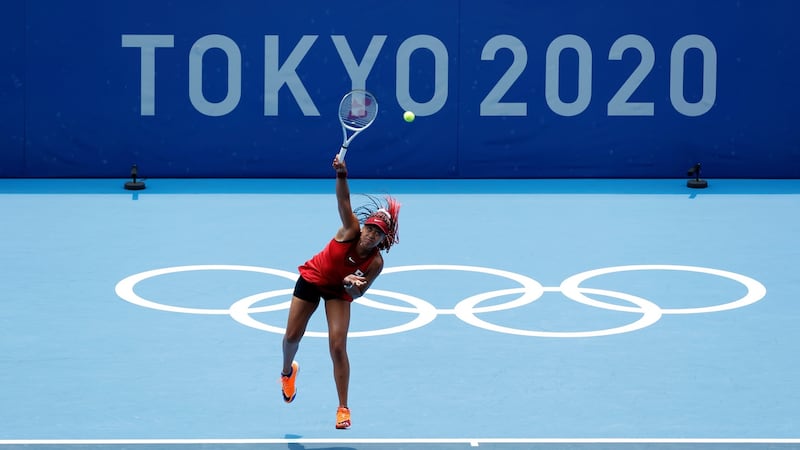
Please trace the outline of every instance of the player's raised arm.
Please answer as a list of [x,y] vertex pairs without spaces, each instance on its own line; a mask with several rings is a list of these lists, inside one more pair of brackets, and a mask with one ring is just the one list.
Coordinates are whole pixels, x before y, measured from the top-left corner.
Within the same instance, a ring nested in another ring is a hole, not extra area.
[[342,227],[338,230],[335,238],[339,241],[346,241],[355,238],[358,234],[360,230],[360,224],[352,209],[350,197],[350,191],[347,178],[347,168],[345,162],[339,160],[338,156],[333,159],[333,166],[336,171],[336,193],[338,209],[342,223]]

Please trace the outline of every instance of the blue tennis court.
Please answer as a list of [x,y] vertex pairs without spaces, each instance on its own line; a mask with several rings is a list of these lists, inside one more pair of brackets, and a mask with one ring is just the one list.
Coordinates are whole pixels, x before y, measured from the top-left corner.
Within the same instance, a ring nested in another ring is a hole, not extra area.
[[0,180],[2,287],[0,325],[0,448],[34,449],[97,448],[377,449],[390,448],[685,449],[800,448],[799,276],[800,180],[709,180],[709,189],[688,189],[684,180],[350,180],[355,205],[361,193],[395,195],[403,203],[399,244],[385,255],[386,267],[367,295],[354,305],[349,344],[353,427],[344,431],[334,429],[336,402],[322,308],[314,316],[297,358],[301,365],[296,402],[284,405],[279,392],[280,343],[297,266],[324,246],[339,226],[332,180],[147,180],[147,189],[136,193],[122,189],[123,180]]

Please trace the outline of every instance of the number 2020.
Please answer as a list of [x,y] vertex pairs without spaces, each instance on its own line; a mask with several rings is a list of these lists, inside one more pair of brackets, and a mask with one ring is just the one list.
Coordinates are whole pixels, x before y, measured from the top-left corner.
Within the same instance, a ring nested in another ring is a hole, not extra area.
[[[716,99],[717,54],[713,43],[705,36],[693,34],[682,37],[673,46],[670,59],[670,100],[677,113],[692,117],[703,115],[711,109]],[[589,44],[580,36],[568,34],[559,36],[550,43],[546,51],[545,100],[552,111],[562,116],[575,116],[586,110],[591,100],[592,92],[592,53]],[[640,35],[629,34],[616,39],[609,51],[608,60],[621,60],[624,52],[630,48],[638,51],[642,60],[609,101],[607,107],[607,116],[654,116],[654,102],[633,102],[629,100],[654,67],[655,50],[648,40]],[[481,56],[482,61],[492,61],[500,49],[509,49],[513,55],[512,63],[480,104],[480,116],[527,116],[527,102],[502,102],[501,100],[523,72],[527,64],[527,52],[523,42],[511,35],[496,35],[485,44]],[[687,101],[684,94],[684,56],[691,49],[697,49],[703,54],[702,79],[702,97],[694,102]],[[559,82],[560,56],[565,49],[575,50],[578,57],[578,82],[576,99],[568,102],[561,99]]]

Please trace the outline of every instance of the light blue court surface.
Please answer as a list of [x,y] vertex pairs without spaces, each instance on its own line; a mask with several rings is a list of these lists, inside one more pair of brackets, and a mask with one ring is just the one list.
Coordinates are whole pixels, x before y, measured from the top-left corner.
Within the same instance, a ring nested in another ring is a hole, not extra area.
[[510,181],[350,180],[354,204],[362,202],[359,193],[394,193],[403,203],[399,245],[386,255],[386,269],[366,297],[354,305],[350,340],[352,429],[334,430],[336,400],[321,308],[301,346],[298,400],[286,406],[279,393],[281,331],[297,266],[324,246],[339,226],[332,180],[147,180],[147,189],[137,193],[122,189],[123,180],[0,180],[2,286],[0,316],[0,448],[54,449],[233,448],[249,449],[508,448],[575,449],[800,448],[800,180],[710,180],[708,190],[689,190],[683,180],[552,180]]

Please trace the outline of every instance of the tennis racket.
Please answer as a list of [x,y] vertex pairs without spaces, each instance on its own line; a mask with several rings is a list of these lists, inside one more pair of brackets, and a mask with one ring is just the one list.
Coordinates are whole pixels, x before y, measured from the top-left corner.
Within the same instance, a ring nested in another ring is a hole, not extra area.
[[342,125],[343,137],[343,142],[338,155],[338,160],[343,162],[345,157],[348,147],[354,138],[362,131],[371,125],[377,116],[378,110],[378,103],[376,98],[370,93],[364,90],[357,90],[349,91],[342,99],[339,106],[339,119]]

